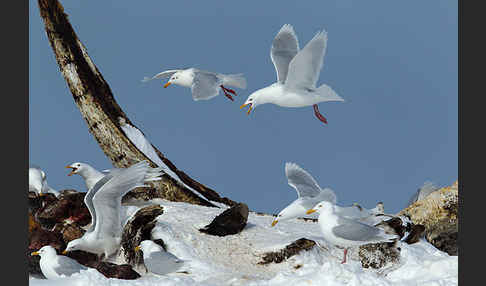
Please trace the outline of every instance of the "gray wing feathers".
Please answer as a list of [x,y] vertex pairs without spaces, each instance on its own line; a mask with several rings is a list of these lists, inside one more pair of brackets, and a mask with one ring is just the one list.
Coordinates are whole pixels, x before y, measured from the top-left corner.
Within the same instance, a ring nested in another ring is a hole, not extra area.
[[284,83],[287,77],[288,70],[289,64],[294,57],[299,51],[299,46],[297,37],[292,26],[286,23],[280,30],[274,39],[272,43],[271,51],[270,55],[276,71],[277,75],[277,81],[283,83]]
[[154,79],[163,78],[171,77],[173,74],[182,70],[169,70],[161,72],[150,78],[151,77],[144,77],[144,80],[143,78],[142,82],[146,82]]
[[93,204],[93,198],[94,196],[105,183],[110,180],[113,176],[109,174],[107,174],[101,179],[89,190],[88,191],[84,198],[85,205],[86,205],[90,213],[91,217],[91,224],[87,230],[87,232],[91,232],[95,229],[96,221],[96,215],[95,208]]
[[117,237],[120,235],[121,228],[121,224],[119,216],[119,210],[121,203],[121,198],[132,189],[145,186],[143,182],[158,180],[160,179],[161,172],[161,168],[150,168],[148,161],[142,161],[125,169],[121,169],[101,187],[94,195],[92,199],[96,215],[96,223],[94,231],[99,233],[100,232],[107,233],[112,236]]
[[285,173],[288,179],[288,184],[293,187],[297,191],[298,197],[314,197],[319,195],[321,190],[319,186],[312,176],[303,169],[296,164],[287,162],[285,165]]
[[295,57],[291,61],[289,65],[289,69],[286,82],[286,85],[299,88],[315,88],[323,63],[327,40],[327,33],[323,31],[317,33]]
[[152,252],[148,257],[144,257],[144,264],[147,266],[148,270],[154,273],[162,275],[174,272],[181,268],[184,264],[184,261],[178,258],[172,254],[168,252],[162,251]]
[[85,270],[88,268],[67,257],[63,256],[57,256],[58,262],[58,264],[54,267],[54,271],[58,274],[60,275],[71,276],[72,274],[80,272],[80,270]]
[[369,242],[378,241],[386,241],[394,237],[393,236],[389,236],[383,233],[381,229],[371,226],[349,219],[338,217],[338,223],[339,225],[332,228],[333,234],[337,236],[348,240],[357,241],[371,241]]
[[223,82],[216,74],[208,72],[199,71],[195,73],[193,83],[191,87],[192,96],[195,101],[202,100],[207,100],[212,98],[218,95],[219,91],[219,85]]

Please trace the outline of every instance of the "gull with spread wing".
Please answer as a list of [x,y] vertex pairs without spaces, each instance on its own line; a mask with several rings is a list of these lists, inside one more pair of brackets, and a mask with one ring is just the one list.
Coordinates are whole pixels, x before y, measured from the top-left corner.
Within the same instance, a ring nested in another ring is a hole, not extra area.
[[317,88],[316,85],[323,63],[327,40],[327,33],[323,31],[318,32],[306,45],[301,51],[299,48],[297,37],[292,26],[286,23],[280,30],[273,41],[270,54],[276,70],[277,76],[277,82],[267,87],[258,90],[252,93],[241,107],[250,106],[247,112],[249,115],[252,109],[259,105],[267,103],[272,103],[284,107],[298,107],[313,106],[315,116],[322,122],[327,124],[327,119],[319,112],[317,103],[331,101],[344,101],[332,88],[325,84]]
[[213,72],[201,70],[194,68],[170,70],[161,72],[152,77],[153,78],[146,77],[141,81],[145,82],[154,79],[165,78],[169,78],[168,82],[163,86],[165,88],[172,84],[178,85],[191,88],[192,96],[195,101],[202,100],[208,100],[218,95],[220,89],[223,91],[224,95],[234,102],[234,98],[230,94],[237,95],[233,89],[226,88],[225,85],[244,89],[246,88],[246,80],[242,74],[227,74],[229,75]]
[[107,258],[118,250],[122,233],[122,224],[120,216],[121,200],[124,195],[134,188],[146,186],[146,182],[161,180],[160,176],[163,174],[161,168],[150,168],[148,161],[142,161],[127,168],[113,169],[98,181],[95,184],[88,192],[85,197],[85,202],[92,217],[92,224],[82,237],[69,242],[63,254],[75,250],[82,250],[100,255],[104,254],[104,258]]
[[[288,184],[296,190],[298,198],[282,210],[277,216],[272,223],[272,228],[280,221],[306,216],[306,212],[317,204],[322,201],[328,201],[334,204],[337,202],[337,197],[333,190],[329,188],[321,188],[312,176],[306,171],[295,163],[286,162],[285,167],[285,173],[288,180]],[[344,217],[360,220],[365,223],[374,222],[378,219],[374,218],[376,214],[355,204],[355,205],[348,207],[342,207],[336,206],[336,211]]]

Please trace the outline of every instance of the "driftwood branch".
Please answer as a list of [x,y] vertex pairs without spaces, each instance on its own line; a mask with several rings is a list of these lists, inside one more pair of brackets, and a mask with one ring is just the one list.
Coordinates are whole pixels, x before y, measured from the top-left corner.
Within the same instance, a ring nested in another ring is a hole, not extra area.
[[[135,126],[116,102],[109,86],[89,56],[86,49],[76,35],[61,4],[56,0],[38,0],[41,16],[45,24],[46,33],[60,69],[68,85],[74,100],[87,124],[90,132],[94,137],[103,151],[115,167],[127,167],[141,160],[148,160],[154,168],[155,163],[138,149],[125,134],[120,127],[120,120]],[[160,159],[187,185],[198,192],[208,200],[205,200],[187,188],[178,183],[166,173],[161,181],[151,184],[166,199],[173,201],[179,201],[208,206],[215,206],[210,201],[219,202],[229,205],[236,204],[231,199],[221,198],[217,192],[194,180],[180,170],[161,153],[157,148],[153,146]]]

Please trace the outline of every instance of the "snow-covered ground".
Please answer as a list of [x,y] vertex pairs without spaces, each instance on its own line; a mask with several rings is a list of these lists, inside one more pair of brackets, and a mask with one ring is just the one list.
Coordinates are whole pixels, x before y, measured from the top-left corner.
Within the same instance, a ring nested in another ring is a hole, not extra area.
[[[143,276],[135,280],[108,279],[94,269],[90,269],[58,281],[30,278],[30,285],[181,285],[353,285],[458,285],[458,257],[440,251],[424,240],[412,245],[401,244],[401,261],[398,267],[382,270],[366,269],[362,268],[356,249],[349,249],[347,264],[340,264],[343,253],[342,249],[331,246],[323,240],[317,223],[300,220],[281,221],[274,227],[270,227],[274,217],[250,213],[247,226],[241,233],[224,237],[210,236],[197,230],[210,223],[223,209],[211,208],[183,203],[178,203],[161,200],[157,200],[152,202],[160,204],[164,207],[164,213],[157,218],[157,223],[152,233],[153,238],[162,238],[167,245],[168,251],[187,262],[183,269],[190,274],[174,273],[164,276],[159,276],[144,272],[143,267],[135,269]],[[279,264],[258,265],[264,252],[281,249],[290,243],[304,237],[315,241],[320,245],[311,250],[302,252]],[[125,221],[142,206],[129,206],[124,208]],[[123,258],[119,256],[117,262],[123,264]]]

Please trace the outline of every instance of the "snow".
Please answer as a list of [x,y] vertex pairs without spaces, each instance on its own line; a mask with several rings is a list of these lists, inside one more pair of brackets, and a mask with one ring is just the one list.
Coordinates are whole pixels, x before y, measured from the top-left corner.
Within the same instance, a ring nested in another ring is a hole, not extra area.
[[[342,249],[329,245],[322,237],[317,223],[295,219],[280,222],[274,227],[270,227],[274,217],[250,212],[247,225],[241,233],[222,237],[208,235],[197,231],[211,222],[213,218],[224,210],[158,199],[150,202],[164,206],[164,213],[158,217],[156,225],[152,231],[152,239],[163,238],[169,252],[186,261],[184,268],[190,274],[174,273],[163,276],[143,272],[143,267],[134,268],[143,276],[135,280],[107,279],[95,270],[91,269],[57,281],[37,279],[31,277],[29,281],[31,285],[180,285],[270,285],[393,285],[458,285],[458,257],[440,251],[424,240],[412,245],[401,243],[400,264],[392,268],[379,270],[362,268],[358,255],[358,249],[351,248],[348,253],[348,264],[340,264],[343,253]],[[295,240],[303,237],[316,241],[319,245],[308,251],[304,251],[278,264],[272,263],[265,265],[257,264],[265,252],[279,250]],[[123,221],[127,220],[143,205],[124,207],[122,211]],[[119,256],[119,263],[123,263],[123,257]]]
[[186,184],[179,178],[177,174],[170,169],[160,158],[157,154],[151,143],[147,140],[141,131],[135,127],[125,122],[125,118],[119,117],[119,122],[122,129],[131,142],[145,155],[153,162],[163,169],[164,172],[178,182],[183,186],[190,190],[197,195],[205,200],[207,200],[202,195]]

